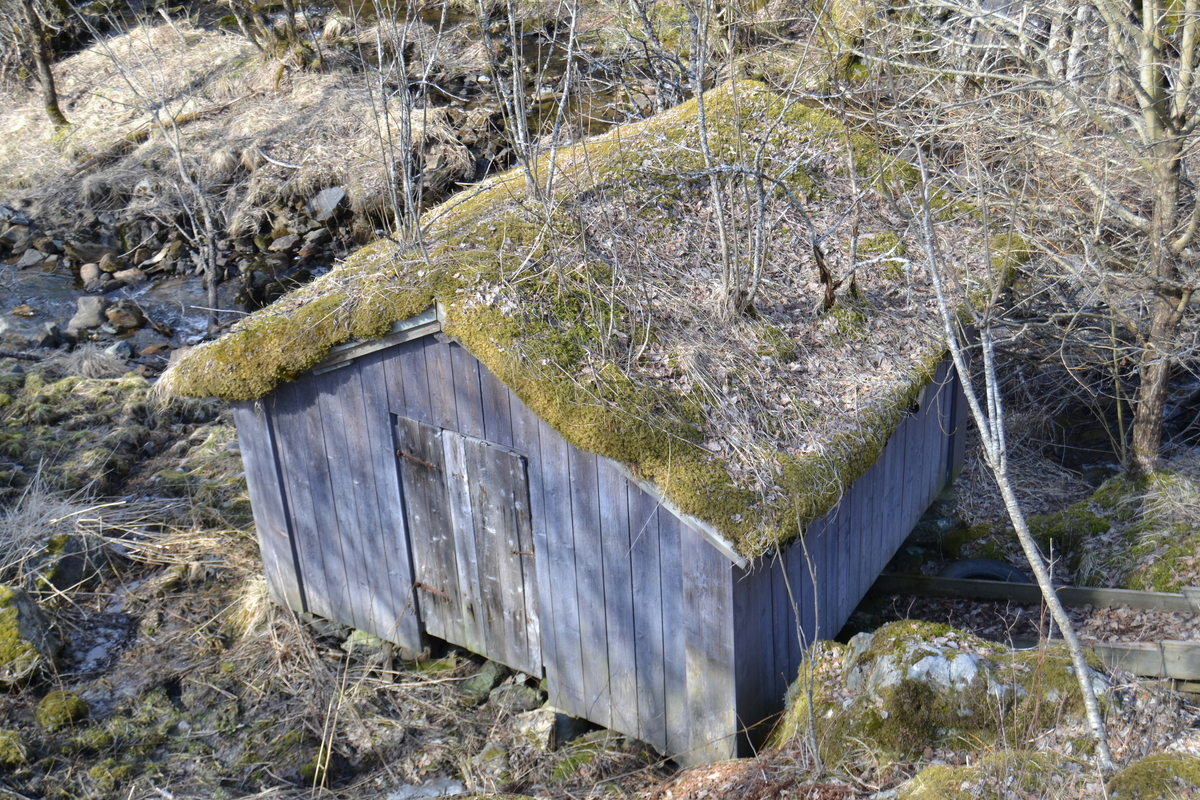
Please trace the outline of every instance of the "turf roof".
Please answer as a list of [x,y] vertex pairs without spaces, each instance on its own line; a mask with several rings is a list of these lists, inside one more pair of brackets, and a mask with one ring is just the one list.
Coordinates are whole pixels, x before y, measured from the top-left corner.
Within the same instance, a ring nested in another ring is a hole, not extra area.
[[[362,249],[337,269],[239,323],[228,335],[186,353],[165,379],[174,393],[253,400],[318,364],[337,343],[381,337],[393,324],[441,303],[445,332],[461,342],[529,406],[576,446],[615,459],[654,484],[680,509],[716,527],[745,556],[756,557],[800,533],[805,524],[820,517],[871,464],[944,353],[931,289],[920,263],[907,256],[915,236],[902,210],[912,171],[824,114],[748,81],[713,88],[704,98],[709,157],[703,153],[697,100],[556,152],[551,203],[530,191],[519,169],[469,189],[426,215],[425,257],[384,240]],[[761,273],[754,313],[729,317],[720,301],[722,255],[751,273],[758,253]],[[815,231],[826,268],[844,281],[833,308],[825,309],[812,240]],[[983,251],[971,215],[965,214],[950,241],[963,252]],[[538,181],[544,187],[550,175],[550,154],[537,160]],[[989,269],[983,259],[962,258],[967,272]],[[856,292],[848,291],[852,263]]]

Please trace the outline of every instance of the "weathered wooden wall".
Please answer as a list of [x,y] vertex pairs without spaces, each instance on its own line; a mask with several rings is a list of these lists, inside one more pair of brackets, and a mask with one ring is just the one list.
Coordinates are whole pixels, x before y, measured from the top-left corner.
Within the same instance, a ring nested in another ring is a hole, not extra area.
[[[238,404],[235,411],[258,530],[273,598],[417,649],[422,643],[424,614],[439,613],[435,596],[415,588],[412,554],[423,531],[407,531],[393,423],[402,417],[500,445],[525,457],[534,555],[524,558],[531,582],[523,596],[554,707],[643,740],[685,761],[708,761],[735,755],[738,729],[777,712],[801,659],[802,643],[834,635],[946,479],[950,466],[951,391],[930,389],[920,411],[904,420],[878,462],[798,544],[742,570],[708,540],[699,526],[690,525],[629,479],[615,463],[575,448],[533,413],[462,347],[428,335],[303,377],[256,403]],[[453,625],[438,627],[454,641]]]
[[745,756],[759,744],[780,708],[780,699],[797,674],[804,649],[817,639],[833,639],[935,497],[961,465],[962,413],[961,389],[948,363],[944,361],[924,393],[918,411],[905,417],[885,447],[879,460],[847,489],[836,507],[809,527],[804,538],[744,569],[733,567],[733,590],[739,751]]

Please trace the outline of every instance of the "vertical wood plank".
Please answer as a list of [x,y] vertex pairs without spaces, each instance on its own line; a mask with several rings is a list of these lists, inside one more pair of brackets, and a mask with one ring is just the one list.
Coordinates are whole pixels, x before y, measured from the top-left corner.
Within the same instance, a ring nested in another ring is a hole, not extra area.
[[309,462],[318,456],[323,458],[323,446],[319,451],[309,435],[303,400],[295,383],[287,383],[277,389],[273,414],[276,436],[294,536],[297,558],[304,583],[308,609],[316,615],[348,624],[348,620],[338,617],[327,579],[322,535],[329,536],[329,528],[321,529],[314,504],[320,489],[314,487]]
[[772,572],[771,560],[767,556],[745,569],[734,566],[731,570],[732,575],[734,679],[736,702],[737,751],[739,756],[752,756],[767,732],[760,724],[775,711],[783,696],[775,694],[777,666],[775,660]]
[[579,623],[583,654],[583,690],[587,718],[605,727],[611,727],[611,700],[605,605],[604,569],[599,511],[599,494],[597,456],[571,447],[569,456],[575,553]]
[[597,458],[601,539],[603,555],[604,604],[607,634],[609,685],[611,712],[611,728],[632,737],[639,735],[635,630],[628,491],[638,491],[607,459]]
[[[789,593],[790,577],[786,572],[787,556],[785,551],[768,555],[771,575],[773,635],[775,647],[772,695],[778,698],[783,698],[791,682],[796,679],[799,663],[794,654],[799,652],[797,624],[797,607],[793,601],[794,590]],[[799,544],[794,542],[790,547],[795,548]]]
[[271,598],[275,602],[297,611],[306,611],[301,577],[297,567],[275,445],[266,404],[270,401],[233,402],[233,414],[261,553]]
[[681,553],[681,525],[675,516],[660,509],[659,516],[660,546],[660,587],[662,602],[662,626],[664,637],[664,671],[667,754],[685,753],[690,749],[687,680],[686,633],[683,623],[685,608],[683,572]]
[[630,486],[628,491],[631,544],[631,560],[635,633],[639,733],[638,738],[651,744],[660,752],[668,752],[665,708],[663,606],[660,582],[659,529],[659,515],[667,513],[659,510],[657,501],[635,486]]
[[[355,467],[362,476],[361,461],[356,451],[361,452],[366,443],[356,436],[352,441],[346,424],[351,416],[361,424],[361,391],[357,379],[357,364],[318,376],[307,376],[316,386],[313,399],[315,412],[324,436],[325,468],[329,477],[332,518],[336,520],[336,533],[343,570],[340,576],[348,605],[350,624],[358,629],[374,633],[376,629],[371,599],[372,588],[390,593],[390,585],[378,586],[380,576],[387,577],[386,567],[377,574],[372,563],[370,574],[363,550],[367,536],[377,532],[377,527],[369,533],[359,522],[360,504],[366,499],[355,479]],[[350,401],[350,395],[359,392],[359,402],[357,410]]]
[[384,373],[384,384],[388,390],[389,407],[393,413],[429,424],[434,424],[430,386],[426,363],[426,344],[433,341],[431,336],[408,342],[382,352],[386,355],[380,360]]
[[457,570],[446,485],[444,455],[439,429],[405,417],[394,417],[398,467],[412,552],[416,594],[423,621],[429,634],[451,641],[459,636]]
[[[388,597],[374,596],[381,633],[375,635],[418,652],[425,646],[415,589],[412,550],[403,502],[397,461],[395,436],[391,422],[389,385],[385,364],[391,363],[392,352],[382,351],[359,360],[364,410],[363,429],[368,443],[363,455],[367,476],[373,484],[378,515],[378,534],[373,541],[386,553],[387,584],[393,593]],[[419,347],[410,349],[421,355],[423,365],[423,351]],[[400,347],[418,344],[414,341]]]
[[732,758],[736,755],[736,736],[733,625],[733,593],[730,563],[700,535],[685,525],[681,525],[681,560],[683,571],[685,610],[684,620],[688,702],[689,748],[682,758],[684,763],[704,763]]
[[520,539],[530,539],[529,526],[528,492],[524,459],[505,449],[477,440],[457,437],[463,441],[475,526],[475,550],[478,561],[477,579],[481,598],[481,624],[487,626],[474,637],[486,641],[488,657],[516,669],[536,673],[541,664],[531,662]]
[[508,447],[514,445],[512,415],[510,405],[510,392],[487,367],[479,362],[478,369],[483,417],[483,439]]
[[[429,414],[429,424],[452,430],[460,430],[454,385],[454,375],[451,360],[451,352],[449,343],[438,341],[436,336],[429,336],[421,339],[425,357],[430,405]],[[407,393],[404,401],[408,403]]]
[[483,438],[485,434],[482,400],[480,382],[480,363],[461,345],[449,344],[451,365],[453,376],[453,390],[458,416],[457,431],[468,436]]
[[576,716],[586,716],[583,686],[583,654],[580,633],[571,487],[569,445],[545,421],[539,421],[543,488],[549,573],[548,582],[539,587],[549,592],[553,611],[556,681],[549,682],[549,704]]
[[531,541],[521,541],[521,551],[535,554],[522,560],[529,627],[530,658],[539,666],[532,674],[545,675],[549,683],[556,683],[553,616],[553,609],[549,586],[550,580],[546,514],[542,478],[543,469],[538,418],[510,391],[509,401],[512,420],[514,448],[526,456],[531,522]]
[[470,496],[464,439],[450,431],[443,431],[441,437],[445,469],[444,477],[447,495],[454,560],[449,566],[457,577],[458,594],[456,610],[456,633],[449,640],[477,653],[488,654],[487,642],[479,633],[486,631],[483,618],[482,590],[478,583],[479,563],[476,551],[476,522]]
[[907,437],[903,421],[888,443],[886,467],[886,478],[885,505],[889,512],[885,518],[882,543],[878,550],[876,572],[881,571],[907,534],[903,532],[906,524],[903,512],[904,482],[904,462]]

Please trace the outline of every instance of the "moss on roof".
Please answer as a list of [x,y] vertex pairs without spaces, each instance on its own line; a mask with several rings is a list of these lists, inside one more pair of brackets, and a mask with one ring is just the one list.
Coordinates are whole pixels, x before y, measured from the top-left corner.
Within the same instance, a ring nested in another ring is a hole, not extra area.
[[[330,273],[242,321],[227,336],[189,351],[163,380],[178,394],[245,400],[259,398],[318,364],[336,343],[381,337],[392,324],[441,303],[444,327],[573,445],[623,462],[636,474],[655,483],[680,509],[717,527],[744,555],[754,557],[799,534],[803,525],[821,516],[872,463],[944,353],[930,290],[904,252],[920,252],[891,204],[912,173],[833,119],[749,81],[712,89],[704,97],[713,162],[724,166],[722,194],[714,194],[700,144],[697,100],[557,152],[552,203],[542,203],[517,169],[481,184],[426,214],[426,259],[384,240],[364,248]],[[717,209],[723,208],[734,264],[748,264],[761,243],[762,275],[755,313],[732,319],[722,312]],[[867,240],[855,272],[858,295],[844,291],[834,309],[823,309],[812,253],[809,224],[822,234],[824,260],[838,277],[849,277],[849,236]],[[760,187],[740,168],[755,167],[775,180]],[[749,211],[761,199],[765,222],[760,228]],[[548,180],[550,160],[538,161],[539,181]]]

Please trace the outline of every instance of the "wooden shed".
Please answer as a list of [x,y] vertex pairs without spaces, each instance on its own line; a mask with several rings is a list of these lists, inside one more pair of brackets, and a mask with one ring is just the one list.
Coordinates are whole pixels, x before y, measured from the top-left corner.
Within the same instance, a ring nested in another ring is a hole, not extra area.
[[[838,236],[801,239],[810,250],[780,247],[764,267],[763,312],[732,322],[707,314],[709,299],[679,289],[710,274],[702,257],[675,269],[668,257],[711,227],[688,215],[706,199],[704,186],[646,171],[668,145],[693,153],[695,103],[559,153],[557,184],[565,219],[530,214],[527,180],[514,172],[482,185],[471,198],[431,211],[423,253],[380,244],[185,357],[165,380],[179,393],[231,398],[272,598],[417,650],[433,636],[546,680],[552,706],[639,739],[688,764],[748,753],[779,710],[808,642],[834,636],[920,516],[962,463],[964,403],[940,342],[928,285],[906,258],[902,270],[860,270],[857,294],[832,307],[804,294],[811,257],[836,265]],[[714,154],[730,160],[759,129],[775,157],[794,165],[796,148],[843,148],[847,138],[814,110],[794,108],[755,83],[709,92],[710,113],[740,114],[739,142]],[[801,211],[813,225],[840,216],[837,177],[828,177],[826,208],[777,197],[781,237]],[[863,212],[855,236],[871,235],[899,254],[904,236]],[[619,220],[630,197],[664,240]],[[553,228],[561,247],[546,248],[546,229]],[[661,257],[653,271],[631,263]],[[640,230],[632,250],[621,244]]]

